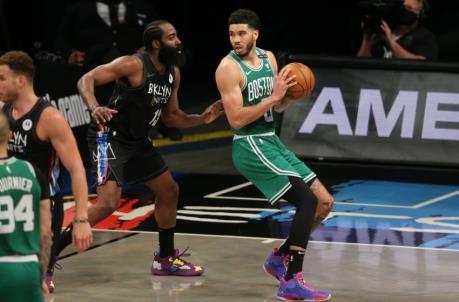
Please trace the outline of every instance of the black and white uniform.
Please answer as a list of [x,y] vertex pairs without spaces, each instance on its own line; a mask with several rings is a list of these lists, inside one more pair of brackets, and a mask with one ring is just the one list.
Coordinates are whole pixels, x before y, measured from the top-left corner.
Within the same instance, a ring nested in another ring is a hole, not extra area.
[[151,61],[148,53],[144,52],[134,54],[143,61],[144,83],[138,87],[131,87],[122,82],[117,82],[111,98],[107,106],[118,111],[109,122],[103,125],[92,122],[88,131],[88,144],[92,165],[93,182],[96,186],[104,184],[108,180],[113,180],[120,184],[123,178],[130,184],[145,182],[158,176],[168,169],[159,152],[153,146],[151,140],[147,137],[150,128],[155,126],[161,116],[162,109],[166,106],[172,94],[175,82],[175,73],[174,66],[168,66],[164,74],[160,74]]
[[19,119],[14,119],[12,112],[12,107],[11,103],[5,103],[3,110],[8,119],[10,127],[10,138],[8,142],[8,155],[30,162],[48,179],[51,204],[51,213],[53,236],[53,244],[52,249],[55,250],[59,237],[63,223],[64,212],[63,207],[63,201],[61,191],[60,163],[55,150],[50,142],[41,140],[37,134],[37,126],[43,110],[53,105],[49,101],[40,97],[31,110]]

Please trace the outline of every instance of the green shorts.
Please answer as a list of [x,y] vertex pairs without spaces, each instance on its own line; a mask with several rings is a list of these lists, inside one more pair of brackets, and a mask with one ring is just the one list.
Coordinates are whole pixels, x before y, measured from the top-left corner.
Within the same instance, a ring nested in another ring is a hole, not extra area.
[[42,292],[40,267],[38,262],[0,262],[0,300],[7,302],[43,302],[44,300]]
[[232,153],[233,163],[240,173],[250,181],[263,193],[270,203],[274,203],[282,197],[282,195],[290,189],[291,185],[288,178],[290,176],[302,178],[305,182],[309,182],[316,177],[316,174],[307,167],[293,152],[289,151],[276,135],[254,135],[252,136],[239,136],[233,140]]

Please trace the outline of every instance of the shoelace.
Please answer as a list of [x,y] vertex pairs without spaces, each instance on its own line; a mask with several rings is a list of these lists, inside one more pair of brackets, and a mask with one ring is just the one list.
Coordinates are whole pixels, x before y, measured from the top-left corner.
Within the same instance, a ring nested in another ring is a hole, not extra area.
[[179,255],[178,253],[178,249],[176,249],[176,253],[172,257],[174,264],[177,259],[179,261],[180,266],[188,264],[188,262],[180,258],[182,257],[186,257],[192,255],[189,253],[185,253],[188,251],[189,247],[186,247]]
[[[174,254],[174,258],[176,259],[180,259],[182,257],[186,257],[192,255],[189,253],[185,253],[188,251],[189,247],[186,247],[181,253],[175,256]],[[178,248],[177,251],[178,253]]]
[[54,265],[54,268],[58,270],[62,270],[63,266],[62,268],[62,264],[61,266],[60,264],[56,262]]
[[311,286],[306,283],[303,277],[298,277],[298,280],[302,286],[311,291],[316,291],[316,288],[315,288]]
[[59,259],[57,259],[51,267],[51,270],[47,272],[50,273],[54,273],[55,268],[56,269],[58,270],[62,270],[63,267],[58,262]]

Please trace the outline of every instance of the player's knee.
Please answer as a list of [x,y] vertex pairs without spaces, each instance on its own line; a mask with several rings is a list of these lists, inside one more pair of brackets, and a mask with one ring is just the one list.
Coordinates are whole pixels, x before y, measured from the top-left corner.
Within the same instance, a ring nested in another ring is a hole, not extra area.
[[171,182],[167,189],[169,194],[175,199],[177,200],[178,198],[179,192],[179,188],[178,184],[174,181],[175,182]]
[[117,210],[118,206],[118,201],[114,201],[114,200],[110,202],[107,206],[107,212],[108,210],[111,214],[112,213]]
[[99,200],[97,201],[97,205],[105,215],[109,215],[115,211],[118,207],[118,204],[119,200],[114,198],[104,198],[103,200]]
[[334,200],[332,196],[330,195],[326,198],[318,201],[318,206],[316,215],[316,219],[318,219],[321,221],[325,219],[330,213],[334,205]]
[[174,181],[172,181],[162,187],[160,192],[156,192],[158,199],[164,202],[171,203],[177,203],[179,194],[179,188],[178,184]]
[[306,209],[316,209],[318,201],[317,197],[302,179],[297,177],[293,177],[289,176],[289,181],[292,186],[289,191],[286,192],[283,196],[283,198],[294,205],[299,210]]

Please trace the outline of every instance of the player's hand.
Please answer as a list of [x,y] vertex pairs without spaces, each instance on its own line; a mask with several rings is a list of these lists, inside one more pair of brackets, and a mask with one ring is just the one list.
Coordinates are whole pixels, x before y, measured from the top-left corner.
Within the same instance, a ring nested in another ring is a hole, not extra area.
[[296,79],[295,81],[296,75],[289,76],[290,70],[288,66],[281,69],[278,75],[274,77],[273,89],[272,94],[271,96],[275,98],[276,100],[281,101],[284,97],[286,93],[287,89],[297,84]]
[[202,114],[204,118],[204,124],[208,124],[212,122],[222,115],[224,111],[223,105],[221,100],[218,100],[212,104],[208,107],[206,109]]
[[112,119],[114,114],[118,113],[118,111],[104,106],[97,106],[92,110],[91,115],[98,124],[101,123],[106,123],[106,122],[111,120]]
[[78,252],[82,252],[87,249],[91,245],[92,241],[92,234],[91,227],[89,223],[90,222],[74,222],[73,225],[72,239],[72,243],[75,248]]

